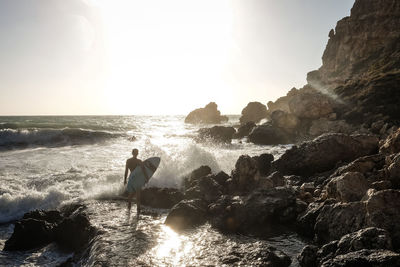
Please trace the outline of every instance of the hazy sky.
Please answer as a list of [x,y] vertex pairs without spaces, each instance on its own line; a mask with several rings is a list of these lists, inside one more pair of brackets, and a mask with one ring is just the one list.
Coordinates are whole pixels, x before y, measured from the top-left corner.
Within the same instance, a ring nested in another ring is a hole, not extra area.
[[185,114],[212,101],[216,102],[223,114],[239,114],[249,101],[269,102],[283,95],[293,87],[302,87],[306,82],[306,73],[320,67],[322,54],[328,39],[328,33],[342,17],[349,15],[354,0],[178,0],[97,0],[0,0],[0,115],[123,114]]

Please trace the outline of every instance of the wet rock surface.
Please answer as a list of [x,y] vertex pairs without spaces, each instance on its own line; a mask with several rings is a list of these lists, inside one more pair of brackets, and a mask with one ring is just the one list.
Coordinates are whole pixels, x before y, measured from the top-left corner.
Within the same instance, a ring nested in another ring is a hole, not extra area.
[[37,210],[26,213],[23,218],[15,223],[14,231],[10,238],[7,240],[3,249],[6,251],[17,250],[27,250],[37,248],[48,244],[55,241],[60,247],[70,251],[78,251],[89,244],[91,240],[96,234],[96,230],[90,223],[87,217],[82,211],[84,207],[80,205],[72,205],[65,208],[64,212],[56,211],[57,210],[49,211]]
[[152,187],[146,188],[141,192],[141,200],[143,205],[149,206],[155,208],[169,209],[182,200],[184,197],[183,193],[179,190],[174,188],[161,188]]
[[202,224],[207,221],[207,205],[203,200],[199,199],[192,199],[188,200],[183,200],[174,206],[170,211],[164,223],[174,229],[178,230],[189,229]]
[[217,126],[215,126],[211,128],[203,128],[199,130],[199,140],[204,141],[208,140],[225,143],[231,143],[232,140],[236,131],[233,127]]
[[240,121],[241,125],[243,125],[249,122],[257,123],[266,118],[267,116],[267,107],[263,104],[259,102],[251,102],[241,111],[242,116],[240,117]]

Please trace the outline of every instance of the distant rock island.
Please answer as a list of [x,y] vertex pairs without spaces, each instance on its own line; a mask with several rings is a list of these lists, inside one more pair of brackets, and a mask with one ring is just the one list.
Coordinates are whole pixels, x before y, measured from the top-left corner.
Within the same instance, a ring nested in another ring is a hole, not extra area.
[[208,104],[203,108],[199,108],[195,110],[194,110],[187,115],[185,119],[185,123],[200,124],[200,123],[207,124],[219,124],[219,123],[228,121],[228,117],[224,116],[223,115],[222,117],[220,112],[217,108],[217,104],[215,102],[211,102]]

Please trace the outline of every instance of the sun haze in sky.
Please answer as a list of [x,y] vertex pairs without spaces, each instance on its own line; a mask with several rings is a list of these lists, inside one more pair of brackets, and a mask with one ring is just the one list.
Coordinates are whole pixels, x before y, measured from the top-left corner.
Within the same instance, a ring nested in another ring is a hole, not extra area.
[[335,27],[336,21],[349,14],[355,0],[312,0],[308,1],[292,0],[169,0],[148,0],[144,1],[126,0],[100,0],[96,1],[72,0],[5,0],[0,2],[0,32],[2,39],[0,46],[0,115],[47,115],[136,114],[140,115],[185,114],[212,101],[216,102],[223,114],[239,114],[249,101],[259,101],[265,104],[283,95],[293,87],[300,87],[305,84],[306,73],[319,67],[330,29]]

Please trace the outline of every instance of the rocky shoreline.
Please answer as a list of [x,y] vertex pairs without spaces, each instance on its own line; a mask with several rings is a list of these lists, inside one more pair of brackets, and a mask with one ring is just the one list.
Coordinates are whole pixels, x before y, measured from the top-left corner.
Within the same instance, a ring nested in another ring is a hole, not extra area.
[[[243,109],[240,124],[235,128],[217,125],[200,129],[197,140],[201,142],[230,143],[234,138],[260,145],[297,144],[287,150],[278,160],[268,153],[253,157],[241,155],[231,173],[212,173],[210,167],[202,166],[185,177],[181,189],[163,188],[146,188],[143,193],[143,205],[170,210],[164,223],[176,230],[192,229],[207,222],[223,233],[236,233],[263,238],[287,231],[293,231],[311,241],[297,257],[301,266],[400,266],[400,127],[400,87],[400,0],[356,0],[349,17],[343,18],[330,33],[321,68],[306,75],[308,84],[300,89],[293,88],[286,95],[266,105],[253,101]],[[77,254],[82,253],[97,233],[84,214],[83,207],[76,206],[68,211],[31,211],[15,224],[14,233],[6,243],[4,250],[24,250],[54,242]],[[224,255],[224,264],[236,264],[240,257],[254,257],[258,266],[289,266],[293,260],[282,252],[271,247],[243,255]],[[222,116],[215,103],[212,102],[203,108],[194,110],[185,119],[185,123],[218,124],[226,121],[228,117]]]

